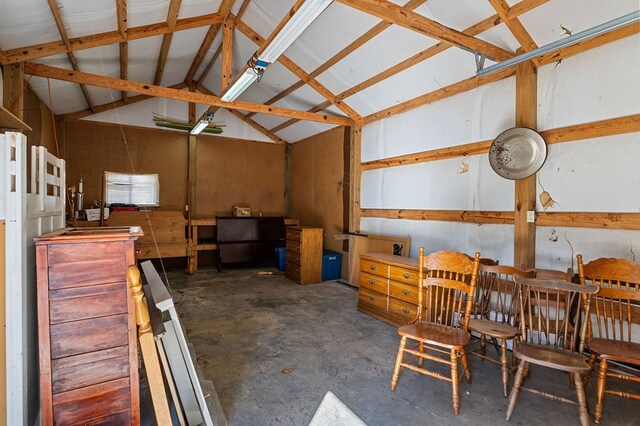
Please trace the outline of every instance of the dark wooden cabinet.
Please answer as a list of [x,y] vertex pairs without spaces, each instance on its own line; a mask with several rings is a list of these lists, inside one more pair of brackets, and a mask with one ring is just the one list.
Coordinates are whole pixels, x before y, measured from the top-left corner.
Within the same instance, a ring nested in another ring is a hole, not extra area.
[[285,222],[283,217],[216,217],[217,229],[218,263],[218,271],[222,270],[223,264],[236,263],[251,263],[275,261],[275,248],[285,246]]
[[37,285],[41,404],[43,425],[62,424],[99,424],[138,425],[140,416],[139,402],[136,327],[133,302],[126,280],[126,267],[135,263],[134,241],[142,234],[139,228],[94,228],[64,229],[36,238]]

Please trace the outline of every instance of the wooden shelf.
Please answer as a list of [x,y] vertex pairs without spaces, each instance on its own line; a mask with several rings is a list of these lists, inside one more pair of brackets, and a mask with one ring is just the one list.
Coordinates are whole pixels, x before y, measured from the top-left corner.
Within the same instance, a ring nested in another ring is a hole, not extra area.
[[29,131],[33,130],[29,126],[2,106],[0,106],[0,129],[12,130]]

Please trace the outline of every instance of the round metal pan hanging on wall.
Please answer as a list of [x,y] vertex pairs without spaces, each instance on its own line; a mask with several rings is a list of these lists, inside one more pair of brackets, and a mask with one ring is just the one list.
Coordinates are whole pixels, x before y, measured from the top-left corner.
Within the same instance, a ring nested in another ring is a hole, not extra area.
[[500,134],[492,143],[489,152],[489,162],[494,171],[503,178],[514,180],[522,179],[530,176],[536,173],[542,166],[546,158],[547,152],[546,144],[542,136],[532,129],[519,127],[509,129]]

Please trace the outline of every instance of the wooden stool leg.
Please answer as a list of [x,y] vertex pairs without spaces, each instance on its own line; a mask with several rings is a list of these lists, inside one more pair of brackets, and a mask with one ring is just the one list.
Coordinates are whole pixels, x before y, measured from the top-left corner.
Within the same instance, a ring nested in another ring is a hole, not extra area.
[[459,388],[458,368],[457,361],[458,357],[456,349],[452,349],[450,354],[451,364],[451,372],[452,394],[452,403],[454,414],[458,416],[459,410],[459,393],[458,386]]
[[402,361],[406,344],[407,337],[402,336],[400,343],[397,356],[393,374],[391,382],[391,390],[393,391],[396,387],[399,376]]
[[595,409],[595,417],[594,419],[595,423],[599,423],[603,415],[604,391],[605,391],[607,374],[608,364],[606,359],[601,359],[598,373],[597,390]]
[[[421,342],[419,344],[419,351],[420,353],[424,353],[424,344],[425,343]],[[422,357],[418,357],[418,360],[417,365],[420,367],[424,366],[423,365],[423,361],[424,361]]]
[[588,361],[587,361],[591,369],[589,373],[590,374],[585,374],[583,377],[583,383],[585,386],[589,383],[590,379],[591,373],[594,369],[595,362],[597,358],[597,355],[593,352],[589,355]]
[[575,385],[577,398],[579,407],[579,411],[580,421],[582,426],[587,426],[590,424],[586,401],[582,379],[578,373],[572,373]]
[[519,364],[517,372],[514,380],[514,384],[510,394],[509,399],[506,416],[506,421],[509,421],[513,413],[518,397],[519,393],[525,374],[527,367],[527,363],[522,359]]
[[509,373],[508,369],[507,346],[507,340],[502,338],[501,345],[500,357],[502,373],[503,395],[506,398],[508,395],[508,389]]
[[486,338],[484,334],[483,333],[480,337],[480,355],[485,356],[486,354]]
[[466,380],[469,385],[472,381],[472,377],[470,369],[469,370],[466,354],[463,349],[460,351],[461,355],[461,361],[464,368],[464,375]]

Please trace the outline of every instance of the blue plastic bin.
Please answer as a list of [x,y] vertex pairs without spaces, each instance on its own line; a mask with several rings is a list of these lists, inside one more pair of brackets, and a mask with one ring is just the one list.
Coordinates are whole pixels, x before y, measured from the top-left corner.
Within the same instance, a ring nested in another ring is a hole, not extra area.
[[284,271],[286,268],[286,247],[276,247],[275,252],[276,250],[276,259],[277,267],[279,271]]
[[340,253],[328,250],[323,250],[322,265],[322,281],[331,280],[336,280],[340,278],[341,273],[342,253]]

